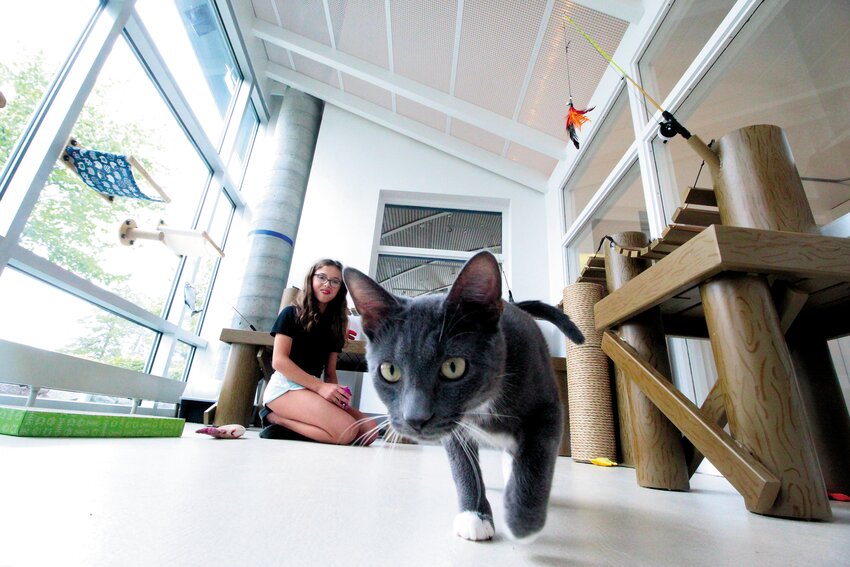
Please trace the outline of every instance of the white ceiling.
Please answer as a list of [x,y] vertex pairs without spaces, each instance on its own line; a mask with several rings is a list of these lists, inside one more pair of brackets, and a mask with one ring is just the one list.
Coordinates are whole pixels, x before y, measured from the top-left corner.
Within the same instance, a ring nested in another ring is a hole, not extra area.
[[[608,53],[615,52],[628,25],[642,16],[641,0],[306,0],[252,0],[254,20],[241,22],[244,32],[262,40],[267,61],[254,61],[254,66],[272,82],[271,95],[282,93],[285,84],[393,130],[542,192],[557,165],[575,150],[565,130],[564,120],[570,89],[577,108],[583,108],[591,98],[607,66],[606,60],[563,19],[567,13]],[[569,41],[569,89],[565,45]]]

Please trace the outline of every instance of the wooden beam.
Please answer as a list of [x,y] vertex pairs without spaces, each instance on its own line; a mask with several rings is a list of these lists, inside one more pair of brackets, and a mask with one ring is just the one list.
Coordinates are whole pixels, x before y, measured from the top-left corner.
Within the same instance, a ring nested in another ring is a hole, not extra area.
[[793,286],[779,282],[773,291],[774,298],[778,315],[780,320],[780,327],[783,334],[787,333],[793,323],[804,307],[809,297],[809,294]]
[[595,321],[598,329],[605,329],[620,323],[682,292],[723,271],[769,274],[795,278],[830,278],[842,281],[850,281],[850,239],[803,233],[793,233],[719,225],[712,225],[655,264],[653,268],[642,273],[595,305]]
[[[723,392],[721,382],[717,380],[699,409],[710,422],[716,424],[719,428],[724,428],[727,423],[727,418]],[[705,456],[694,447],[693,452],[689,455],[688,464],[689,475],[693,476]]]
[[629,379],[633,380],[644,393],[717,468],[743,497],[748,510],[758,513],[764,513],[771,508],[779,492],[781,482],[771,472],[737,444],[735,440],[709,419],[689,400],[634,351],[631,347],[610,331],[603,333],[602,347]]

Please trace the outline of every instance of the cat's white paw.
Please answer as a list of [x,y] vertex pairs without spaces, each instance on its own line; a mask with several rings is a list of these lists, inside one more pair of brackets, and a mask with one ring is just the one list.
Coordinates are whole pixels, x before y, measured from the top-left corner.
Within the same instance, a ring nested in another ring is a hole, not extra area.
[[465,511],[456,515],[454,522],[454,528],[455,534],[462,538],[473,541],[488,540],[492,538],[495,532],[492,520],[481,518],[477,513],[470,511]]

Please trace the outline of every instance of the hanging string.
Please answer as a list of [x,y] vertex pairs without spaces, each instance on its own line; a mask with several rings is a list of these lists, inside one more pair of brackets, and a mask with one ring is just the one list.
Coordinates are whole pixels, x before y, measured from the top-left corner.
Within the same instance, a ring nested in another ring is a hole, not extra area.
[[[570,72],[569,55],[569,51],[568,53],[570,42],[566,41],[565,47],[566,65],[568,85],[568,91],[569,101],[572,102],[571,79]],[[564,26],[565,40],[566,38],[566,27]]]
[[[705,164],[705,160],[702,160],[702,161],[697,173],[696,178],[693,184],[693,187],[696,188],[699,179],[702,171]],[[714,140],[711,140],[708,145],[710,149],[714,143]]]

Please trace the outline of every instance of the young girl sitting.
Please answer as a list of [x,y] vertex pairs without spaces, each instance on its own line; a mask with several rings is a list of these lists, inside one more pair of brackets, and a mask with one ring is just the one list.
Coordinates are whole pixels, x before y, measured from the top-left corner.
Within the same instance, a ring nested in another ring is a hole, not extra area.
[[347,328],[347,292],[342,277],[342,265],[335,260],[324,259],[317,262],[307,274],[295,305],[287,306],[279,315],[271,331],[274,338],[272,365],[275,370],[265,390],[263,398],[264,408],[260,415],[272,424],[279,425],[316,441],[333,444],[371,444],[378,436],[378,424],[363,413],[351,407],[351,395],[349,389],[338,384],[336,372],[337,355],[344,346]]

